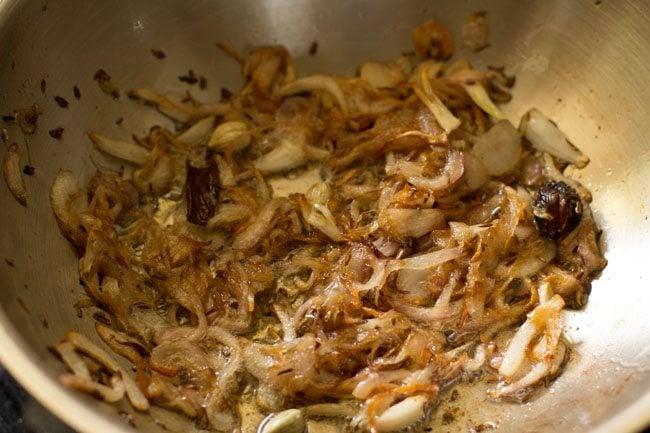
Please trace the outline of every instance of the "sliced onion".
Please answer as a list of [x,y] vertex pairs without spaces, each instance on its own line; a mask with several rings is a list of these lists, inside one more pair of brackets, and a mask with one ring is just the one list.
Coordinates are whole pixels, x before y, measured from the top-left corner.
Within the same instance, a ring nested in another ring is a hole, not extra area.
[[519,129],[522,134],[531,142],[534,147],[541,151],[549,153],[556,157],[572,164],[579,168],[583,167],[589,162],[589,158],[585,155],[570,142],[565,135],[553,122],[537,109],[533,108],[526,113],[522,118]]
[[[365,400],[378,388],[388,383],[405,380],[411,373],[406,369],[396,369],[398,370],[376,371],[372,371],[369,373],[366,371],[359,373],[355,379],[362,375],[366,377],[358,382],[352,393],[354,397],[360,400]],[[374,361],[376,365],[380,359]]]
[[27,193],[23,177],[22,177],[17,143],[13,143],[6,148],[3,160],[3,172],[5,183],[15,199],[23,206],[27,206]]
[[480,188],[490,180],[490,175],[488,169],[479,158],[478,158],[471,152],[466,152],[463,159],[464,167],[463,180],[471,192]]
[[96,345],[83,335],[74,331],[68,333],[66,338],[76,349],[84,353],[94,359],[114,373],[119,372],[120,368],[116,361],[107,353],[102,349]]
[[131,95],[139,99],[156,105],[161,112],[173,119],[182,122],[189,122],[196,113],[191,108],[175,102],[151,89],[141,88],[135,88],[130,93]]
[[[444,63],[433,60],[425,60],[418,64],[411,76],[409,80],[412,83],[416,83],[420,85],[424,89],[428,85],[430,86],[430,80],[436,79],[442,69]],[[423,75],[428,78],[428,84],[421,82]]]
[[98,322],[95,326],[97,333],[104,342],[116,353],[126,358],[134,364],[142,363],[144,349],[138,340],[124,333],[115,330]]
[[226,366],[219,371],[219,378],[218,383],[221,390],[225,392],[231,392],[233,388],[237,386],[237,380],[236,375],[238,371],[242,369],[243,365],[242,351],[238,339],[227,330],[213,325],[208,328],[207,336],[216,340],[228,347],[231,353],[227,361]]
[[518,132],[510,122],[506,120],[502,120],[498,122],[484,134],[479,136],[474,139],[474,146],[470,153],[480,160],[491,176],[499,176],[504,174],[514,168],[521,158],[522,153],[521,138]]
[[487,357],[486,348],[485,344],[480,344],[475,348],[474,357],[469,359],[464,362],[464,370],[472,372],[477,371],[485,364]]
[[453,115],[440,99],[434,93],[427,94],[416,85],[412,88],[418,97],[431,112],[443,129],[448,133],[460,127],[461,121]]
[[80,228],[80,214],[88,210],[88,206],[87,196],[82,191],[75,175],[70,170],[61,170],[56,176],[50,190],[50,203],[58,224],[61,230],[67,238],[74,242],[77,247],[83,246],[86,238],[86,233]]
[[337,82],[332,78],[328,76],[318,75],[313,75],[308,77],[302,78],[291,82],[279,89],[277,96],[284,97],[299,93],[305,92],[322,91],[326,92],[333,96],[343,114],[346,115],[348,111],[345,96]]
[[529,246],[531,247],[525,249],[518,254],[516,260],[510,267],[507,275],[511,278],[520,278],[529,276],[539,271],[552,261],[556,254],[557,247],[555,242],[549,239],[540,239]]
[[73,374],[65,373],[59,376],[60,382],[66,386],[99,397],[103,400],[110,403],[114,403],[122,400],[125,394],[124,384],[116,375],[111,378],[112,385],[111,387],[101,384],[90,379],[77,376]]
[[314,185],[307,191],[306,196],[307,200],[301,202],[301,209],[304,220],[309,224],[327,236],[332,240],[336,242],[340,240],[342,235],[341,231],[338,226],[335,219],[327,205],[329,200],[330,192],[329,186],[323,182],[319,182]]
[[277,211],[287,200],[283,198],[274,198],[265,205],[256,216],[252,223],[247,226],[242,232],[237,235],[233,242],[233,249],[238,250],[246,250],[251,248],[258,244],[265,235],[271,230],[274,217]]
[[395,64],[389,64],[377,62],[364,62],[360,68],[360,78],[366,81],[374,87],[379,89],[384,88],[395,88],[405,79],[404,75],[400,67]]
[[470,84],[463,84],[462,86],[473,101],[485,112],[494,118],[499,119],[503,119],[503,115],[501,111],[494,103],[491,99],[484,86],[478,82]]
[[448,248],[411,257],[405,259],[393,260],[390,263],[390,271],[400,269],[428,269],[459,257],[463,254],[461,248]]
[[92,379],[87,365],[81,357],[75,350],[74,346],[69,341],[63,341],[56,346],[56,350],[60,355],[64,363],[68,366],[75,376],[87,379]]
[[459,151],[453,150],[448,153],[447,161],[440,175],[433,178],[428,178],[420,176],[408,176],[406,180],[416,188],[431,192],[435,192],[445,190],[456,182],[462,177],[464,170],[464,155]]
[[417,396],[409,397],[396,404],[392,405],[374,420],[375,426],[378,432],[391,432],[403,429],[423,419],[425,406],[428,402],[428,398],[422,394]]
[[215,116],[208,116],[198,121],[179,135],[177,137],[178,140],[191,146],[197,146],[207,141],[213,129],[216,118]]
[[305,149],[307,138],[305,130],[296,128],[288,128],[277,131],[278,138],[274,148],[254,161],[254,164],[257,169],[263,172],[277,173],[299,167],[305,164],[308,160],[308,156]]
[[545,326],[549,316],[556,314],[561,310],[564,305],[562,298],[556,294],[551,300],[535,308],[529,315],[527,320],[517,331],[513,337],[506,351],[501,365],[499,368],[499,373],[504,376],[511,377],[515,375],[523,363],[527,353],[528,346],[536,335],[541,331],[543,326]]
[[142,147],[135,144],[119,140],[109,138],[100,134],[91,131],[88,136],[95,145],[101,150],[115,157],[140,165],[144,165],[150,155],[150,151]]
[[260,425],[258,429],[258,433],[303,433],[306,429],[306,423],[300,410],[296,409],[289,409],[284,411],[274,414],[264,420]]
[[536,383],[548,375],[551,368],[551,363],[547,361],[543,361],[533,365],[531,369],[520,379],[511,384],[505,385],[501,383],[495,389],[490,392],[490,397],[502,397],[514,394],[519,391]]
[[238,222],[248,218],[252,215],[251,209],[247,206],[241,204],[225,203],[220,205],[218,211],[208,222],[208,227],[217,227]]
[[395,309],[409,318],[417,322],[429,324],[449,319],[453,317],[459,316],[462,311],[462,303],[451,303],[443,306],[425,307],[418,307],[395,299],[391,300],[391,304]]
[[446,226],[444,213],[438,209],[416,209],[388,208],[380,211],[379,222],[381,228],[388,233],[397,237],[420,237],[431,232],[434,229],[439,229]]
[[283,332],[283,339],[286,341],[291,341],[296,338],[296,334],[292,320],[292,319],[289,315],[278,303],[274,303],[271,307],[273,311],[278,318],[281,324]]

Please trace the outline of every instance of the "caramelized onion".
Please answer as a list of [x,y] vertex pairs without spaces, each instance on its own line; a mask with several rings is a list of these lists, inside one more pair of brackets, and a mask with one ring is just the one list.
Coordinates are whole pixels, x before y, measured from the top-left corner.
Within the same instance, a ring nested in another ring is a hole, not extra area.
[[[498,104],[509,100],[513,79],[500,68],[477,69],[466,59],[444,62],[455,50],[450,32],[434,20],[428,20],[412,31],[416,57],[406,54],[394,61],[365,62],[355,77],[315,75],[297,78],[290,52],[279,46],[255,47],[241,60],[245,85],[237,92],[222,88],[223,103],[199,103],[188,93],[181,103],[151,89],[137,88],[131,94],[174,120],[174,131],[156,125],[129,143],[91,132],[89,136],[99,150],[134,164],[118,174],[98,171],[83,188],[69,170],[56,174],[50,193],[51,206],[61,230],[78,249],[79,275],[93,305],[104,310],[95,314],[97,334],[121,361],[75,331],[56,347],[69,371],[60,376],[63,384],[112,403],[127,399],[136,410],[146,410],[152,405],[175,410],[196,419],[201,429],[234,433],[246,427],[241,405],[250,401],[259,412],[271,413],[259,427],[260,433],[303,432],[309,417],[341,417],[349,429],[376,433],[424,429],[441,388],[483,375],[496,378],[489,397],[521,400],[558,374],[571,348],[563,338],[562,308],[584,305],[591,278],[606,265],[598,244],[599,231],[589,209],[590,193],[563,170],[566,162],[582,166],[587,160],[549,120],[533,109],[523,118],[519,132],[503,117]],[[469,18],[462,34],[465,45],[478,50],[488,42],[483,14]],[[21,190],[16,145],[8,147],[4,173],[11,190]],[[131,362],[136,378],[122,365]]]
[[3,173],[5,182],[8,188],[14,197],[21,205],[26,206],[27,204],[27,193],[23,177],[22,178],[17,144],[13,143],[6,148],[3,160]]

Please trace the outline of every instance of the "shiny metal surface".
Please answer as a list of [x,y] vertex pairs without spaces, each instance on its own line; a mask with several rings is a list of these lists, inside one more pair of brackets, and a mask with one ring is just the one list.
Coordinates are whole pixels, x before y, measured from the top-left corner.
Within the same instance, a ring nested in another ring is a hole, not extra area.
[[[93,171],[91,146],[84,133],[90,127],[124,138],[160,122],[160,117],[123,96],[118,102],[100,92],[92,78],[97,68],[104,68],[123,89],[145,85],[180,94],[186,88],[176,79],[190,68],[209,79],[208,89],[194,94],[204,101],[217,100],[220,87],[238,88],[238,66],[213,46],[216,41],[228,42],[240,50],[256,44],[280,43],[286,45],[297,60],[299,72],[352,73],[363,59],[389,59],[410,48],[410,28],[430,15],[438,16],[458,34],[463,17],[487,6],[493,45],[478,55],[466,53],[477,64],[504,65],[517,75],[515,96],[504,112],[514,121],[533,104],[552,117],[593,162],[576,176],[593,190],[595,215],[602,226],[609,265],[595,284],[586,311],[567,314],[567,332],[578,352],[564,374],[537,400],[523,405],[485,403],[483,394],[462,390],[459,402],[443,402],[435,417],[438,426],[446,409],[454,412],[456,421],[435,431],[462,431],[486,421],[496,422],[502,432],[630,432],[642,428],[650,419],[650,298],[647,294],[650,271],[645,259],[650,241],[650,86],[646,85],[650,70],[650,4],[634,0],[594,1],[497,0],[493,1],[367,0],[347,1],[290,0],[102,1],[0,1],[0,108],[2,115],[37,102],[45,109],[36,134],[28,139],[35,175],[26,179],[30,205],[25,209],[13,200],[4,186],[0,187],[1,208],[0,263],[0,360],[36,398],[79,431],[103,433],[123,430],[125,423],[115,409],[60,387],[56,378],[63,368],[46,350],[72,328],[94,333],[88,313],[80,320],[71,306],[82,297],[73,251],[59,232],[49,207],[48,191],[55,172],[68,167],[87,178]],[[180,430],[174,416],[152,410],[159,423],[144,415],[136,415],[133,422],[144,431]],[[19,142],[26,162],[25,139],[17,129],[4,123],[12,140]],[[63,141],[52,140],[46,131],[60,126],[65,128]],[[59,94],[70,102],[69,108],[61,109],[52,98]],[[162,49],[168,57],[160,61],[150,54],[151,48]],[[320,43],[316,57],[307,55],[312,41]],[[81,100],[73,98],[74,84],[81,89]],[[44,77],[48,85],[44,95],[39,83]]]

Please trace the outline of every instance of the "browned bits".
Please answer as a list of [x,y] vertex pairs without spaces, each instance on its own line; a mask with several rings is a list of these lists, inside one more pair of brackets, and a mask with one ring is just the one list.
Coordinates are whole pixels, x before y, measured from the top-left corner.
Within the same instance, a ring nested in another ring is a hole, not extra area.
[[472,50],[479,51],[488,46],[489,46],[489,29],[486,17],[486,12],[482,11],[471,14],[466,18],[461,31],[461,36],[463,45]]
[[59,127],[52,130],[48,131],[49,135],[53,138],[59,140],[61,139],[64,131],[64,129],[63,127]]
[[34,104],[29,108],[15,111],[14,116],[16,121],[23,132],[27,134],[32,134],[36,131],[39,114],[43,113],[42,112],[38,104]]
[[115,122],[116,125],[120,125],[122,124],[124,120],[123,117],[119,117],[121,118],[118,118]]
[[314,55],[317,53],[319,47],[318,42],[314,41],[313,41],[310,46],[309,51],[309,55],[313,56]]
[[550,181],[539,189],[535,198],[533,209],[535,220],[541,234],[552,239],[558,239],[569,233],[579,224],[582,213],[582,203],[579,196],[575,190],[564,182],[560,182]]
[[120,90],[116,85],[112,83],[110,75],[104,70],[100,68],[95,72],[94,79],[97,81],[100,88],[104,93],[108,94],[114,98],[114,99],[118,99],[120,96]]
[[81,93],[79,87],[75,85],[73,88],[73,93],[76,99],[79,100],[80,100],[81,96]]
[[198,82],[198,79],[192,69],[190,69],[186,75],[184,75],[178,76],[179,81],[192,85]]
[[42,93],[45,93],[47,88],[47,84],[45,79],[42,79],[40,83],[40,89]]
[[92,316],[96,321],[108,326],[112,325],[111,324],[111,321],[106,315],[101,312],[97,311],[99,312],[94,312]]
[[15,116],[11,115],[3,115],[2,118],[3,121],[8,122],[14,122],[16,120]]
[[22,170],[25,175],[30,175],[28,176],[34,175],[36,168],[30,165],[25,165]]
[[156,49],[152,48],[151,51],[154,57],[161,60],[166,58],[166,54],[161,50]]
[[64,98],[60,96],[55,96],[54,99],[58,105],[62,108],[67,108],[69,104],[67,100]]
[[207,79],[203,76],[201,76],[199,80],[199,88],[203,90],[205,90],[207,87]]
[[15,266],[15,264],[13,260],[9,258],[4,258],[5,262],[8,266],[13,267]]
[[220,90],[221,100],[225,102],[230,100],[230,99],[233,95],[233,93],[228,89],[222,86]]
[[431,58],[437,60],[443,60],[448,58],[454,53],[454,47],[453,38],[450,31],[444,26],[435,20],[431,19],[426,21],[412,30],[412,38],[416,54],[421,59]]

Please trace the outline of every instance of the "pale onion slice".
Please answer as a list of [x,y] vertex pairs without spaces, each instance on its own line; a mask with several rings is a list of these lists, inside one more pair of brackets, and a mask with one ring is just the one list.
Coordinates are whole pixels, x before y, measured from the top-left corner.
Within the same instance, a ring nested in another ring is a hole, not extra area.
[[448,133],[456,129],[460,126],[461,122],[458,118],[454,116],[451,112],[435,94],[427,94],[416,85],[412,88],[418,97],[432,113],[436,120],[444,130]]
[[448,248],[403,259],[392,260],[390,264],[390,269],[391,271],[399,269],[427,269],[441,264],[448,261],[453,260],[461,256],[462,252],[461,248]]
[[348,110],[345,96],[338,83],[332,77],[320,75],[314,75],[304,78],[298,79],[287,84],[278,90],[278,96],[284,97],[304,92],[323,91],[328,93],[333,96],[341,111],[345,115],[347,115]]
[[521,158],[523,149],[521,143],[521,138],[516,128],[507,120],[501,120],[491,127],[485,134],[478,136],[473,140],[474,146],[470,153],[480,160],[490,175],[495,176],[503,175],[514,168]]
[[504,355],[499,371],[501,375],[508,377],[514,376],[524,362],[530,343],[543,329],[546,325],[546,321],[553,315],[557,315],[564,305],[564,302],[559,295],[555,295],[547,302],[536,307],[528,316],[527,320],[517,331],[513,337]]
[[485,112],[494,118],[499,119],[503,119],[503,114],[499,108],[494,103],[491,99],[484,86],[478,82],[470,84],[462,84],[463,87],[472,100]]
[[75,348],[89,356],[107,368],[114,374],[113,378],[119,377],[122,386],[134,408],[143,411],[149,409],[149,402],[139,389],[132,378],[124,371],[110,355],[83,335],[74,331],[70,331],[66,338]]
[[93,395],[99,396],[103,400],[110,403],[121,401],[125,394],[125,390],[124,383],[116,376],[111,377],[111,387],[96,382],[91,379],[82,377],[69,373],[64,373],[59,376],[60,383],[70,388]]
[[151,103],[157,106],[160,112],[171,118],[180,122],[188,122],[196,113],[189,107],[173,101],[154,90],[145,88],[135,88],[130,93],[131,95],[143,101]]
[[379,224],[382,229],[392,235],[400,238],[409,237],[420,237],[429,233],[434,229],[445,228],[445,217],[443,212],[438,209],[421,209],[399,208],[387,208],[380,211],[379,218]]
[[410,83],[418,84],[424,89],[428,84],[430,87],[430,83],[423,83],[422,80],[423,75],[427,77],[429,82],[434,79],[436,79],[441,70],[443,66],[443,62],[439,62],[434,60],[425,60],[417,65],[413,71],[409,80]]
[[536,383],[548,375],[551,369],[551,363],[547,361],[543,361],[533,365],[531,369],[520,379],[510,384],[499,384],[494,390],[489,393],[491,397],[502,397],[513,394],[523,389]]
[[274,414],[264,420],[258,429],[258,433],[303,433],[306,428],[306,423],[300,409],[289,409],[284,411]]
[[88,367],[81,356],[75,351],[75,347],[68,341],[63,341],[56,346],[55,349],[60,355],[64,363],[68,366],[75,376],[91,380],[91,375]]
[[395,63],[390,64],[370,61],[362,64],[359,71],[360,78],[367,82],[374,87],[378,89],[387,88],[395,88],[406,79],[401,68]]
[[528,139],[536,149],[550,154],[556,157],[572,164],[579,168],[586,166],[590,159],[570,142],[564,133],[553,122],[537,109],[533,108],[522,117],[519,129],[522,135]]
[[150,151],[136,144],[110,138],[92,131],[87,134],[90,139],[100,150],[118,158],[140,165],[144,165],[150,155]]
[[308,160],[308,156],[305,150],[304,136],[297,134],[290,134],[286,137],[282,137],[274,148],[269,152],[263,155],[254,161],[255,168],[263,172],[276,173],[297,168],[305,164]]
[[210,135],[213,130],[216,117],[214,116],[208,116],[198,121],[179,135],[177,137],[178,140],[191,146],[198,146],[205,142],[209,139]]
[[469,189],[470,191],[474,191],[480,188],[490,180],[490,175],[488,169],[482,161],[471,152],[466,152],[463,159],[464,171],[462,179]]
[[375,419],[375,426],[378,432],[391,432],[403,429],[414,424],[423,419],[425,407],[428,401],[427,397],[423,395],[416,395],[418,396],[409,397],[396,404],[391,406]]
[[241,204],[229,203],[220,204],[218,212],[208,221],[208,227],[213,228],[232,224],[249,218],[252,214],[251,209],[247,206]]
[[3,160],[3,172],[5,183],[15,199],[23,206],[27,206],[27,193],[23,177],[22,178],[18,149],[18,145],[15,142],[6,148]]
[[283,198],[275,198],[268,202],[259,212],[252,222],[240,233],[236,236],[233,242],[233,249],[238,250],[246,250],[251,248],[258,244],[267,233],[271,230],[274,217],[277,211],[287,200]]

